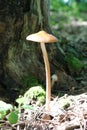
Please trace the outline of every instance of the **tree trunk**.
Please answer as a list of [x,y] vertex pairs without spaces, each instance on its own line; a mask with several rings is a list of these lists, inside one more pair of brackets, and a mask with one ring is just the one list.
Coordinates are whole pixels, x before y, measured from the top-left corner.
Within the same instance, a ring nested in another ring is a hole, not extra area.
[[[49,0],[22,0],[24,1],[18,0],[0,0],[0,48],[0,86],[3,86],[4,89],[7,90],[7,95],[11,95],[11,93],[14,100],[15,96],[15,92],[19,89],[23,86],[22,85],[21,80],[23,76],[28,75],[32,75],[38,79],[41,83],[45,83],[45,73],[43,60],[41,51],[39,43],[37,46],[37,44],[26,41],[26,36],[32,33],[34,33],[40,30],[46,30],[46,31],[51,33],[51,30],[49,22]],[[63,64],[64,66],[63,57],[59,50],[56,46],[57,44],[46,45],[48,53],[51,66],[51,75],[53,72],[54,74],[56,69],[61,68]],[[16,91],[13,93],[13,89]]]

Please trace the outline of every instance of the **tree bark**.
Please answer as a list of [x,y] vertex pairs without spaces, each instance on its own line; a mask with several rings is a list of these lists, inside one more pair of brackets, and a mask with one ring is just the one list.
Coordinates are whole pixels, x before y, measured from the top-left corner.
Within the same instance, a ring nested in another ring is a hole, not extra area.
[[[42,83],[46,82],[45,81],[45,73],[43,60],[41,51],[40,46],[34,43],[32,45],[31,42],[26,42],[26,36],[32,33],[34,33],[42,29],[50,33],[51,33],[51,29],[49,21],[49,0],[22,0],[24,1],[18,0],[14,0],[16,1],[10,0],[1,0],[0,3],[0,40],[1,38],[0,45],[0,85],[4,87],[7,91],[8,95],[15,95],[15,93],[13,94],[12,92],[14,88],[15,92],[17,87],[20,89],[22,86],[21,80],[23,76],[27,75],[31,75],[31,74],[35,77]],[[63,64],[63,57],[56,45],[52,44],[53,45],[46,45],[47,49],[51,66],[51,74],[56,72],[55,71],[55,70],[61,67],[62,69],[61,59]],[[55,64],[55,61],[56,61],[57,64]]]

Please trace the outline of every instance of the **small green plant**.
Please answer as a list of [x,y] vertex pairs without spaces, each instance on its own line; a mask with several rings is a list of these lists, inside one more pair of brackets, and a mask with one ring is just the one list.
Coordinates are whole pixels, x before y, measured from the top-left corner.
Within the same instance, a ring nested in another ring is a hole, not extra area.
[[12,110],[13,106],[10,104],[8,104],[2,101],[0,101],[0,119],[3,119],[6,115],[8,111],[8,110]]
[[8,116],[8,121],[12,124],[16,124],[18,121],[18,116],[15,112],[11,112]]
[[19,105],[20,106],[26,105],[29,99],[31,99],[38,102],[38,105],[42,105],[45,101],[45,95],[46,97],[45,90],[40,86],[34,86],[36,87],[32,87],[27,91],[25,92],[24,96],[20,97],[17,99],[16,100],[16,101]]

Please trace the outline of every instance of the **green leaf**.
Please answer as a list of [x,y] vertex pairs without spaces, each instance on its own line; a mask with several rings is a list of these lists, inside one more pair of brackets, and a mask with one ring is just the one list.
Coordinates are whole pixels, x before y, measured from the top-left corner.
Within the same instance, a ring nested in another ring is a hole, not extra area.
[[19,105],[23,105],[27,100],[28,99],[24,97],[20,97],[16,99],[16,101]]
[[0,119],[3,119],[5,117],[6,113],[6,111],[0,111]]
[[4,110],[3,111],[5,110],[6,111],[13,108],[11,104],[8,104],[2,101],[0,101],[0,111]]
[[0,101],[0,119],[3,119],[7,113],[8,110],[12,110],[13,106],[10,104],[8,104],[2,101]]
[[32,110],[34,110],[34,107],[30,105],[26,105],[28,104],[24,105],[23,104],[22,108]]
[[15,112],[11,112],[8,117],[8,121],[12,124],[16,124],[18,121],[18,116]]

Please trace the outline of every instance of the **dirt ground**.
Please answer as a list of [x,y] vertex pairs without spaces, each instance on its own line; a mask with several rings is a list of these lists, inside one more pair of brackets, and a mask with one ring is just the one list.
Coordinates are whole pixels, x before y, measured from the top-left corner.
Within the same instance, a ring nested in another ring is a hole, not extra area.
[[33,110],[27,109],[26,110],[22,109],[20,110],[19,119],[18,123],[17,123],[13,125],[8,122],[9,121],[4,120],[0,120],[0,129],[3,130],[87,130],[87,93],[84,93],[79,95],[73,96],[65,95],[60,98],[56,97],[52,97],[52,99],[50,103],[50,109],[48,112],[45,108],[45,105],[41,107],[39,107],[34,104],[31,105],[35,107],[34,108]]

